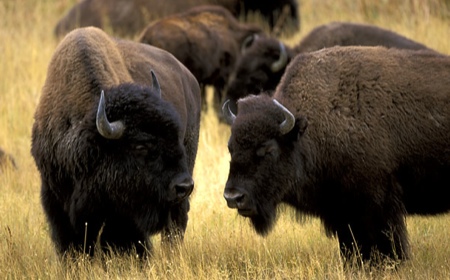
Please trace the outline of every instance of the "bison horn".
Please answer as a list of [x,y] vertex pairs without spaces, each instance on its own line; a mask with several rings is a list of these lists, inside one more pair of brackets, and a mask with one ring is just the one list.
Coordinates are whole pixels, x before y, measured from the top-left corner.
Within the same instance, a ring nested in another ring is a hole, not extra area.
[[295,124],[295,118],[294,116],[289,110],[276,100],[274,98],[273,102],[280,108],[281,108],[285,117],[285,120],[280,124],[279,128],[282,135],[286,134],[291,131]]
[[157,94],[161,99],[161,89],[157,78],[153,70],[151,70],[152,82],[152,87],[153,89]]
[[110,123],[107,118],[105,108],[106,108],[104,92],[102,89],[98,107],[96,121],[96,125],[99,132],[102,136],[108,139],[120,139],[123,134],[125,127],[122,121],[117,121]]
[[236,115],[232,112],[229,106],[230,99],[229,101],[229,99],[225,101],[222,107],[222,111],[224,116],[225,116],[226,121],[231,124],[234,123],[235,119],[236,119]]
[[278,60],[271,64],[271,71],[274,72],[274,73],[279,71],[284,68],[287,64],[288,58],[285,46],[284,45],[282,42],[279,42],[280,51],[280,55]]

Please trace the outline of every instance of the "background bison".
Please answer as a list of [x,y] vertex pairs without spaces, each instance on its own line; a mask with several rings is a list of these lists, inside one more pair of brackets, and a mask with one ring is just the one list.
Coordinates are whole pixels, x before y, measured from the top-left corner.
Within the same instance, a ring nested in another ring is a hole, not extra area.
[[[215,87],[216,95],[220,95],[233,69],[242,49],[249,46],[253,40],[255,34],[262,33],[262,31],[259,27],[238,22],[228,10],[218,6],[202,6],[191,9],[186,12],[166,17],[165,18],[154,22],[147,27],[139,37],[139,41],[166,50],[172,54],[190,70],[197,79],[202,87],[202,91],[205,92],[204,85],[211,85]],[[217,100],[221,100],[220,96]],[[206,104],[203,97],[204,104]]]
[[390,48],[411,49],[415,50],[420,49],[429,49],[424,45],[419,43],[391,31],[373,25],[343,22],[331,22],[333,23],[318,26],[305,36],[295,47],[291,48],[281,43],[278,39],[266,37],[261,37],[254,41],[252,45],[248,47],[237,63],[235,71],[227,86],[224,100],[231,100],[230,105],[231,109],[236,113],[236,101],[240,98],[244,97],[250,94],[258,94],[264,91],[270,92],[274,91],[280,80],[287,66],[294,56],[298,54],[335,46],[384,46]]
[[82,251],[84,243],[92,255],[98,238],[102,247],[110,246],[120,251],[130,251],[134,246],[140,255],[150,248],[149,236],[162,231],[163,239],[174,240],[174,235],[181,238],[186,228],[189,208],[188,198],[193,189],[192,175],[198,142],[200,114],[200,90],[197,82],[190,72],[169,53],[153,47],[133,42],[112,39],[99,29],[91,27],[76,30],[67,35],[57,48],[50,62],[45,83],[36,113],[32,133],[32,153],[42,179],[41,200],[51,231],[52,238],[60,255],[72,248]]
[[276,29],[277,34],[281,32],[290,35],[299,30],[300,24],[300,20],[298,12],[298,3],[294,0],[288,0],[276,1],[266,0],[262,1],[248,0],[163,0],[82,0],[70,9],[67,13],[57,24],[54,31],[55,35],[62,36],[77,27],[94,26],[105,29],[110,30],[117,35],[131,37],[140,33],[145,26],[153,20],[158,19],[171,14],[182,12],[194,7],[202,5],[218,5],[227,9],[236,17],[245,17],[250,14],[259,13],[262,17],[266,18],[269,26]]
[[447,194],[450,183],[450,112],[448,105],[450,101],[449,57],[430,52],[389,49],[381,47],[336,47],[298,55],[289,66],[272,99],[266,95],[252,96],[239,100],[237,116],[223,106],[233,124],[229,145],[231,157],[229,177],[225,187],[224,196],[230,208],[236,208],[241,215],[249,218],[258,234],[268,234],[275,222],[277,207],[282,202],[294,207],[300,214],[312,215],[320,218],[328,234],[338,236],[342,254],[347,257],[359,254],[364,259],[370,259],[377,252],[392,258],[407,259],[410,250],[405,222],[405,214],[435,214],[450,211],[450,201]]
[[10,165],[14,167],[16,167],[16,164],[14,159],[11,155],[6,152],[0,146],[0,171],[6,167],[6,166]]

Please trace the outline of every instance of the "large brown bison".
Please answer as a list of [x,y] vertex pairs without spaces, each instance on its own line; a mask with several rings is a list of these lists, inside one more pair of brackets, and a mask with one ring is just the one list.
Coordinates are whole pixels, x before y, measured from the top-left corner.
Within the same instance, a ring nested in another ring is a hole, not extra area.
[[84,246],[92,255],[96,245],[103,249],[110,246],[120,252],[130,252],[134,247],[141,256],[151,247],[149,236],[162,231],[163,240],[175,241],[182,237],[187,225],[189,206],[188,198],[194,187],[192,175],[198,145],[200,110],[200,90],[197,81],[189,71],[168,52],[147,45],[129,41],[113,39],[96,27],[78,29],[68,34],[58,46],[49,64],[47,76],[36,112],[32,133],[32,154],[42,178],[41,200],[51,231],[51,235],[58,252],[63,255],[72,248],[82,251]]
[[232,122],[232,132],[228,145],[231,156],[229,176],[223,193],[229,207],[237,209],[239,214],[249,219],[258,233],[264,235],[270,231],[276,220],[277,206],[282,203],[292,206],[301,214],[312,215],[320,218],[328,234],[337,236],[343,256],[348,260],[359,253],[364,260],[377,256],[406,259],[410,253],[405,222],[405,214],[436,214],[450,211],[450,201],[447,194],[450,184],[450,58],[433,52],[391,49],[380,47],[335,47],[315,52],[300,54],[290,64],[273,97],[266,95],[251,96],[238,100],[238,112],[235,116],[224,104],[224,111]]
[[425,45],[421,44],[389,30],[372,25],[344,22],[331,22],[333,23],[318,26],[302,39],[299,44],[292,48],[286,46],[281,42],[275,38],[261,37],[248,47],[237,63],[234,72],[229,81],[227,87],[224,100],[231,99],[230,108],[236,113],[236,100],[250,94],[258,94],[263,91],[269,92],[273,92],[281,79],[286,67],[295,55],[338,45],[343,46],[384,46],[390,48],[411,49],[415,50],[420,49],[428,49]]
[[202,5],[219,5],[227,9],[236,17],[246,16],[253,13],[258,13],[267,19],[269,26],[273,28],[277,33],[282,33],[290,35],[299,30],[300,22],[298,11],[299,9],[296,0],[283,0],[279,1],[263,0],[163,0],[82,0],[70,9],[64,17],[60,19],[55,28],[54,32],[56,36],[62,36],[77,27],[94,26],[108,30],[119,36],[133,37],[135,35],[139,34],[146,25],[153,20],[169,15],[185,11],[191,8]]
[[[241,23],[226,9],[222,7],[210,5],[211,6],[202,6],[191,9],[186,12],[166,17],[150,24],[139,37],[139,42],[149,44],[164,49],[172,54],[190,70],[197,79],[201,86],[203,93],[206,85],[213,85],[217,95],[220,95],[229,77],[242,50],[250,45],[257,33],[262,35],[262,30],[257,26]],[[221,97],[216,98],[221,100]]]

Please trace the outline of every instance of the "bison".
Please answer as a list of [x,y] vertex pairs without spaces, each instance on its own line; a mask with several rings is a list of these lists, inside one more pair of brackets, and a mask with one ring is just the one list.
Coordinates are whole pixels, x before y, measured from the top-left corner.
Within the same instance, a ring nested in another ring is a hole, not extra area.
[[147,45],[110,37],[100,29],[89,27],[75,30],[68,34],[57,47],[48,67],[47,76],[35,114],[32,132],[32,145],[31,152],[41,176],[41,202],[51,229],[51,236],[58,253],[62,255],[73,250],[93,254],[95,250],[107,252],[107,247],[125,253],[135,251],[142,256],[151,249],[149,236],[160,232],[164,240],[171,244],[182,239],[188,222],[189,198],[194,186],[192,176],[198,144],[200,115],[200,88],[195,78],[187,68],[166,51]]
[[406,214],[419,214],[423,215],[443,213],[450,210],[450,201],[447,194],[450,183],[450,78],[450,58],[433,52],[391,49],[383,47],[334,47],[314,52],[301,54],[294,58],[272,97],[264,94],[239,99],[237,116],[229,109],[227,101],[224,105],[224,112],[232,123],[228,146],[231,157],[229,174],[224,191],[228,207],[236,209],[241,216],[248,217],[257,233],[265,236],[274,226],[278,206],[282,203],[292,206],[301,215],[310,215],[320,218],[329,236],[337,236],[342,254],[347,263],[356,256],[369,260],[407,259],[410,255],[405,218]]
[[286,67],[296,54],[314,51],[338,45],[343,46],[376,46],[378,45],[390,48],[411,49],[415,50],[422,49],[429,49],[424,45],[404,37],[396,33],[373,25],[344,22],[331,22],[333,23],[318,26],[302,39],[299,44],[292,48],[286,46],[277,39],[266,37],[262,37],[255,41],[245,52],[237,63],[234,72],[229,81],[226,87],[224,100],[231,100],[230,105],[231,109],[236,113],[236,100],[250,94],[257,94],[262,91],[273,92],[281,79]]
[[15,168],[17,167],[14,159],[13,156],[8,153],[2,148],[0,146],[0,172],[8,166]]
[[[210,5],[197,7],[186,12],[166,17],[152,23],[144,29],[138,40],[139,42],[149,44],[163,49],[171,53],[191,71],[200,83],[204,97],[205,85],[212,85],[216,92],[215,97],[221,101],[220,95],[233,69],[242,49],[249,46],[257,34],[262,34],[262,30],[257,26],[241,23],[226,9],[219,6]],[[206,105],[205,98],[202,98],[202,102]],[[220,102],[216,102],[220,109]]]
[[54,30],[55,36],[60,37],[77,27],[94,26],[112,31],[116,35],[121,36],[132,37],[139,34],[146,25],[153,20],[169,15],[185,11],[196,6],[205,5],[218,5],[227,9],[237,17],[246,16],[253,13],[260,13],[262,17],[267,19],[268,25],[273,28],[275,33],[283,33],[288,36],[299,30],[300,26],[299,8],[296,0],[289,0],[275,1],[267,0],[263,1],[247,0],[138,0],[82,0],[70,9],[58,22]]

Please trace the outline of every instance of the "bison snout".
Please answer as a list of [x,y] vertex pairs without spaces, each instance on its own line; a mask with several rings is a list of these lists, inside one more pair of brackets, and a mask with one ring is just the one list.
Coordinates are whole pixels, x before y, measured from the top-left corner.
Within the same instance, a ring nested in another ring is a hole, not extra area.
[[245,190],[241,190],[237,188],[225,188],[224,194],[224,198],[226,199],[228,207],[237,209],[239,214],[246,217],[250,217],[256,215],[257,215],[257,210],[249,194]]
[[231,208],[242,208],[245,206],[246,202],[246,195],[238,190],[234,189],[235,190],[225,190],[224,194],[224,198],[226,199],[228,207]]
[[177,202],[182,200],[188,197],[192,192],[194,188],[194,182],[190,175],[186,175],[182,176],[179,176],[172,181],[170,187],[170,191],[172,195],[173,201]]

